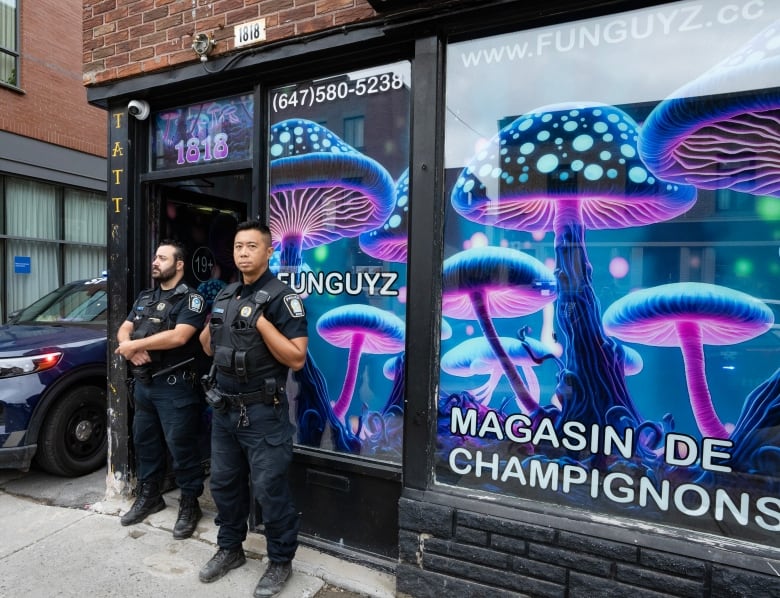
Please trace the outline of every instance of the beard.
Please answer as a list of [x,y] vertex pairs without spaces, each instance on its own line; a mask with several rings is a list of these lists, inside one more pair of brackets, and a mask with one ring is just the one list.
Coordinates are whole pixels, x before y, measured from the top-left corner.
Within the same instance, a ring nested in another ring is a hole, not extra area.
[[176,269],[175,265],[174,265],[167,269],[152,270],[152,279],[160,283],[165,283],[173,279],[176,275]]

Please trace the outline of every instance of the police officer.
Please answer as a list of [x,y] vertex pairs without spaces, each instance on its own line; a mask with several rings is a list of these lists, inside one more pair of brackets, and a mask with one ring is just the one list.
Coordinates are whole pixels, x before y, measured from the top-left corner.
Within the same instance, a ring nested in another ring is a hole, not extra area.
[[234,260],[242,276],[242,283],[229,284],[215,299],[209,323],[200,336],[204,349],[214,356],[213,369],[216,381],[216,395],[208,394],[213,403],[210,489],[218,511],[218,551],[201,569],[199,577],[202,582],[212,582],[246,562],[242,544],[246,537],[252,497],[261,505],[269,561],[269,565],[255,588],[254,597],[274,596],[282,590],[291,573],[291,563],[298,545],[299,516],[291,498],[288,482],[288,471],[292,456],[292,440],[295,429],[289,418],[285,386],[289,369],[298,370],[304,366],[308,343],[306,314],[300,297],[275,277],[267,268],[273,251],[270,229],[258,221],[249,221],[238,225],[234,241]]
[[170,451],[174,475],[181,494],[179,511],[173,532],[174,539],[184,539],[192,535],[202,515],[198,500],[204,489],[204,474],[198,440],[203,402],[195,367],[203,354],[197,333],[205,324],[206,311],[204,298],[183,282],[185,253],[183,245],[177,241],[163,239],[157,249],[152,264],[152,277],[157,285],[140,293],[127,319],[120,327],[117,334],[119,345],[115,352],[127,359],[134,382],[133,442],[137,460],[138,489],[136,499],[131,508],[120,520],[122,525],[133,525],[166,507],[160,487],[167,468],[167,447]]

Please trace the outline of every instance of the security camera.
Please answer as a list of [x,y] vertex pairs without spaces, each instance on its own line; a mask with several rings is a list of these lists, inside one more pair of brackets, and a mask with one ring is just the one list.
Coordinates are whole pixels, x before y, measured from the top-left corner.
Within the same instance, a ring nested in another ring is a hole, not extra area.
[[145,120],[150,114],[150,108],[149,103],[143,100],[131,100],[128,105],[128,113],[134,117],[139,120]]

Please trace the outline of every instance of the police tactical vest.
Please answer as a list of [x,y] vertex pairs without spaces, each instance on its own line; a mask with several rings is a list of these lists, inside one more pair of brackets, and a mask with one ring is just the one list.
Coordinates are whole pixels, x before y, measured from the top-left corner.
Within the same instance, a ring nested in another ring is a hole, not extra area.
[[238,283],[233,283],[225,287],[215,298],[209,323],[215,364],[220,373],[237,379],[248,384],[248,388],[261,387],[264,379],[271,377],[286,377],[287,367],[277,361],[270,352],[262,337],[257,331],[255,326],[266,305],[288,287],[276,278],[271,278],[261,289],[245,297],[235,298],[242,285]]
[[[175,288],[173,293],[164,299],[159,298],[155,299],[155,289],[147,289],[142,292],[138,299],[133,322],[134,328],[131,339],[145,338],[161,331],[173,329],[176,325],[171,316],[173,310],[184,298],[190,291],[189,285],[182,283]],[[149,351],[154,369],[161,369],[182,362],[193,355],[193,343],[189,342],[183,346],[163,351]],[[194,339],[197,343],[197,333]]]

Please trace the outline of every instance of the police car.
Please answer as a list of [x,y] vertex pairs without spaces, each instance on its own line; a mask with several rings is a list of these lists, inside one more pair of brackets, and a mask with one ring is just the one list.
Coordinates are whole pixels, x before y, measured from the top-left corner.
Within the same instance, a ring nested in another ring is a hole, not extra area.
[[68,283],[11,316],[5,325],[0,326],[0,468],[29,469],[33,461],[44,470],[61,476],[79,476],[97,469],[106,463],[107,436],[106,392],[107,380],[107,279],[102,277]]

